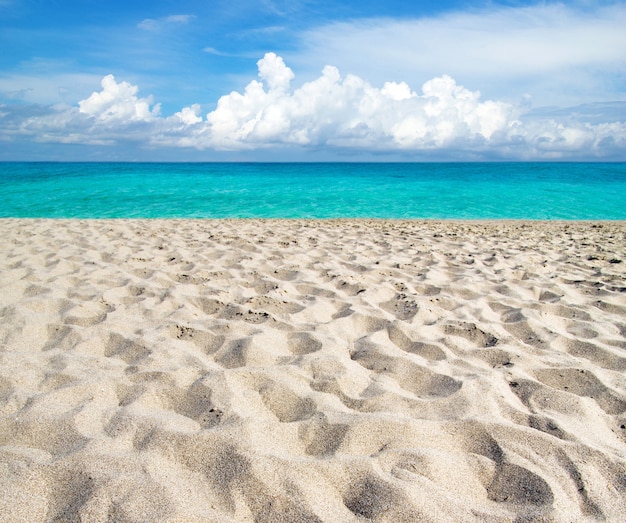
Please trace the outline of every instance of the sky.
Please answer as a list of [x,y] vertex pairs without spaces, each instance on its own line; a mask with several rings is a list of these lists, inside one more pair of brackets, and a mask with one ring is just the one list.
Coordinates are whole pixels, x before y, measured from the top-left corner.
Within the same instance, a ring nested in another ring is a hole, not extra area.
[[626,6],[626,2],[583,0],[556,2],[442,0],[421,2],[353,0],[160,0],[124,2],[116,0],[0,0],[0,160],[143,161],[400,161],[549,160],[626,161]]

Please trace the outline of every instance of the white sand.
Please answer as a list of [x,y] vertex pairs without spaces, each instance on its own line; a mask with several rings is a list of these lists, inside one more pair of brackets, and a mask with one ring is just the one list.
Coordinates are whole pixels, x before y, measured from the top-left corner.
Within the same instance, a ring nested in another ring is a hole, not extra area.
[[540,521],[625,521],[626,513],[626,223],[418,222],[354,221],[104,221],[0,220],[0,522],[163,522]]

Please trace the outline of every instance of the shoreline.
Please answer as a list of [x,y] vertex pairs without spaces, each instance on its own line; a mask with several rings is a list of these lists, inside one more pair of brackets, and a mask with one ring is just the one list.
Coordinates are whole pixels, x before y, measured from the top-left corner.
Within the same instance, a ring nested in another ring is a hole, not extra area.
[[192,219],[91,219],[1,218],[0,223],[0,510],[0,521],[197,521],[564,521],[619,520],[626,497],[626,221],[583,220]]
[[362,225],[382,225],[386,224],[391,225],[422,226],[427,227],[449,225],[488,226],[503,225],[529,227],[554,227],[571,226],[582,227],[600,225],[614,225],[620,227],[626,225],[626,219],[595,219],[591,220],[547,219],[513,219],[487,218],[483,219],[431,218],[76,218],[72,217],[66,218],[30,217],[26,218],[17,217],[0,217],[0,222],[27,222],[90,223],[136,223],[157,224],[161,222],[168,224],[177,222],[191,224],[195,223],[200,224],[241,222],[254,225],[273,224],[296,225],[303,224],[325,226],[323,225],[339,226],[352,223]]
[[626,223],[626,219],[561,219],[501,218],[471,218],[467,219],[457,218],[388,218],[366,217],[305,218],[279,218],[239,217],[214,218],[176,217],[172,218],[166,217],[139,217],[87,218],[65,217],[60,218],[54,217],[20,217],[9,216],[0,217],[0,221],[79,221],[92,222],[101,221],[105,222],[128,221],[162,221],[166,222],[177,221],[190,222],[194,221],[201,222],[220,222],[224,221],[263,222],[348,222],[352,221],[359,222],[396,222],[419,223],[434,223],[438,222],[449,223],[481,223],[490,222],[543,224],[556,223],[578,223],[582,224],[599,222],[614,223]]

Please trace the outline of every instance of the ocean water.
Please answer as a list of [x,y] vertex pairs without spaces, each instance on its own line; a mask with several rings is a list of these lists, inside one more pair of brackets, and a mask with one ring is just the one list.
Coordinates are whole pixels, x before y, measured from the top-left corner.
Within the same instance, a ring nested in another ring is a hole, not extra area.
[[349,218],[508,219],[626,219],[626,163],[262,163],[0,163],[0,217],[93,218]]

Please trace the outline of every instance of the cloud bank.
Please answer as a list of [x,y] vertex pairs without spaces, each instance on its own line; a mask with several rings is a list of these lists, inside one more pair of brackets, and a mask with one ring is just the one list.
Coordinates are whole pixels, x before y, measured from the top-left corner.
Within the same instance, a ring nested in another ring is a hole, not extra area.
[[352,148],[399,149],[429,149],[484,142],[506,129],[514,119],[516,111],[511,105],[489,101],[481,102],[479,93],[470,91],[460,86],[449,76],[434,78],[423,85],[421,94],[416,93],[405,83],[386,82],[381,88],[374,87],[359,77],[350,74],[342,78],[337,68],[328,65],[324,68],[320,77],[295,89],[290,88],[294,75],[281,58],[269,52],[258,64],[260,81],[251,81],[242,93],[234,92],[219,99],[216,109],[207,115],[204,131],[185,143],[201,147],[237,148],[264,147],[274,144],[291,144],[305,146],[328,146]]
[[415,19],[365,19],[348,22],[335,22],[313,28],[301,34],[302,49],[294,57],[297,70],[306,70],[308,64],[332,63],[375,82],[382,82],[390,78],[411,81],[416,78],[428,78],[444,72],[467,84],[489,86],[489,96],[517,96],[530,91],[540,104],[561,104],[567,99],[575,103],[593,93],[597,101],[613,100],[616,93],[623,93],[623,74],[626,63],[626,5],[622,2],[601,6],[592,1],[587,9],[582,6],[547,3],[523,7],[490,7]]
[[626,156],[626,125],[625,118],[588,121],[575,115],[532,115],[525,104],[482,99],[480,92],[466,88],[447,75],[433,77],[416,90],[406,83],[388,81],[377,87],[355,74],[343,76],[335,66],[325,66],[320,76],[299,86],[293,87],[295,75],[280,56],[268,52],[258,63],[258,78],[249,82],[242,92],[235,91],[221,97],[213,111],[203,116],[200,105],[194,103],[167,117],[160,115],[160,106],[149,97],[140,97],[138,87],[109,75],[102,79],[101,89],[74,106],[53,107],[19,118],[14,106],[0,107],[0,140],[30,139],[38,142],[107,145],[133,144],[143,148],[190,148],[220,151],[248,151],[289,148],[308,151],[333,150],[358,155],[364,153],[401,153],[410,158],[452,154],[457,158],[545,159],[610,158]]

